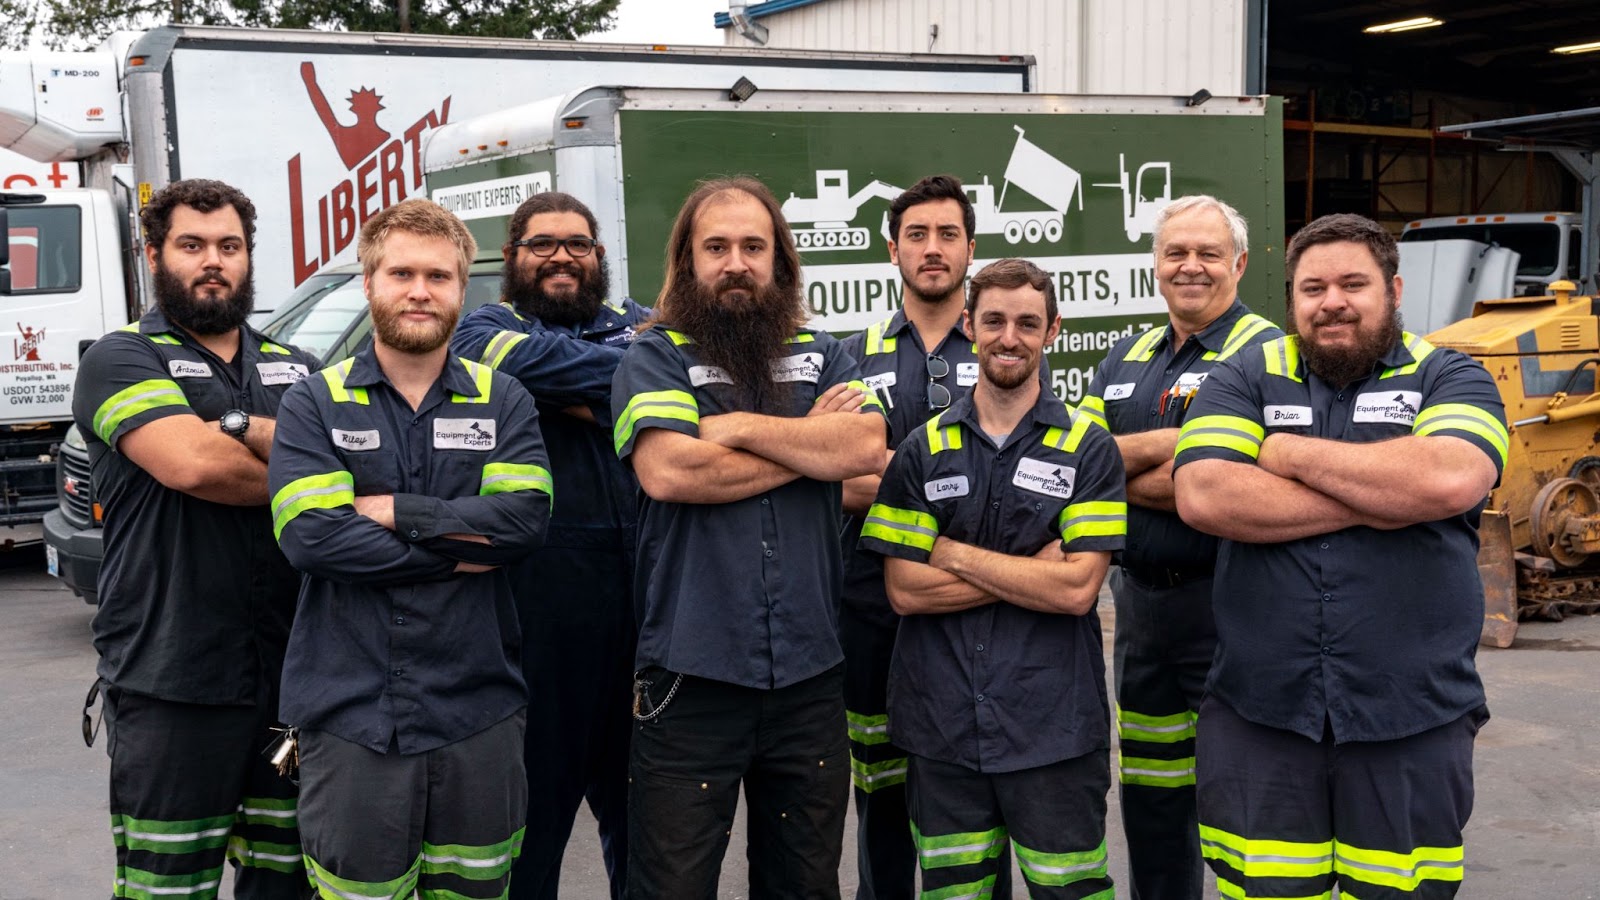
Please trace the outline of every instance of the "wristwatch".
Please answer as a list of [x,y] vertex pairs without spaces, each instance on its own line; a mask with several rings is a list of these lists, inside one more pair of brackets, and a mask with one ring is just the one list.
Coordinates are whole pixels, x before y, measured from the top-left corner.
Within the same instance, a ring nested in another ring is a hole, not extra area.
[[220,429],[223,433],[242,440],[249,427],[249,415],[241,409],[231,409],[222,414],[219,421]]

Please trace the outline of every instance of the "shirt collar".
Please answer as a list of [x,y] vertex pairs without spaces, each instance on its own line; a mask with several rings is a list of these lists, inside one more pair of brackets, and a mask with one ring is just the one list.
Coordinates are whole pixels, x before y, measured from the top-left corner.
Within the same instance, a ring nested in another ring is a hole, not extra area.
[[[1219,351],[1223,349],[1234,326],[1240,318],[1249,313],[1248,308],[1236,297],[1230,307],[1220,316],[1200,332],[1192,336],[1209,351]],[[1168,338],[1172,333],[1169,327]]]
[[[1048,427],[1071,428],[1073,416],[1066,404],[1042,385],[1034,406],[1023,415],[1013,430],[1013,434],[1024,433],[1040,426]],[[977,415],[975,402],[976,388],[954,402],[944,415],[945,423],[965,423],[973,432],[982,432]]]
[[[344,384],[349,387],[364,387],[389,382],[377,360],[374,346],[370,343],[355,355],[349,372],[344,379]],[[438,383],[444,390],[457,395],[469,397],[479,397],[480,392],[475,380],[469,372],[465,361],[452,355],[448,357]]]
[[1416,360],[1415,356],[1408,346],[1412,341],[1416,340],[1415,336],[1403,331],[1399,338],[1383,357],[1379,360],[1385,368],[1393,368],[1408,365]]

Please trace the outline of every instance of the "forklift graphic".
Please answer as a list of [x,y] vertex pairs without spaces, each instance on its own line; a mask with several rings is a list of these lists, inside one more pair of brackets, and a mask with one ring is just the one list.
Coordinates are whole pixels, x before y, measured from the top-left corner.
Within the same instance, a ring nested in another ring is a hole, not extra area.
[[[1148,162],[1140,166],[1130,182],[1124,154],[1119,154],[1120,181],[1116,183],[1095,183],[1098,187],[1120,188],[1122,192],[1124,232],[1130,242],[1138,242],[1143,235],[1153,234],[1155,215],[1172,201],[1171,163],[1167,161]],[[1159,189],[1155,183],[1159,179]]]

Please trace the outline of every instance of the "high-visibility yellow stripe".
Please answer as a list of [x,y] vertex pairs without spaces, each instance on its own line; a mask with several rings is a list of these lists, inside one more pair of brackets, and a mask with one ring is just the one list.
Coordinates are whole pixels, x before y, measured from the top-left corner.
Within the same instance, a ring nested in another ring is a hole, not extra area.
[[298,515],[312,509],[331,509],[347,505],[353,505],[355,497],[353,476],[348,471],[340,470],[333,472],[308,476],[293,481],[281,488],[274,496],[271,503],[275,538],[281,539],[282,530]]
[[291,351],[285,347],[269,340],[264,340],[259,347],[259,351],[263,353],[279,355],[292,355]]
[[1122,501],[1087,501],[1068,505],[1058,517],[1057,527],[1063,541],[1068,544],[1075,540],[1089,537],[1118,536],[1126,534],[1127,504]]
[[168,406],[188,408],[187,397],[176,383],[169,379],[149,379],[132,385],[114,394],[103,402],[95,413],[92,422],[93,432],[109,446],[119,426],[131,418],[150,410]]
[[908,770],[908,757],[892,758],[869,763],[851,757],[852,779],[854,786],[868,794],[888,787],[905,783]]
[[1140,362],[1146,362],[1153,359],[1156,346],[1165,336],[1168,326],[1162,325],[1151,329],[1143,334],[1130,348],[1123,361]]
[[1119,753],[1119,781],[1123,784],[1168,788],[1194,786],[1196,778],[1195,758],[1191,756],[1172,760],[1127,756]]
[[483,465],[480,487],[480,497],[500,493],[527,490],[535,490],[553,496],[551,475],[548,470],[537,465],[499,462]]
[[631,398],[614,425],[614,437],[615,449],[619,453],[632,437],[636,423],[642,420],[651,418],[675,420],[698,424],[699,418],[697,401],[690,392],[669,390],[653,392],[641,392]]
[[946,450],[959,450],[962,446],[962,439],[960,425],[956,424],[945,426],[940,425],[944,412],[926,422],[925,429],[931,454],[937,454]]
[[1332,873],[1334,863],[1334,841],[1300,842],[1248,839],[1202,823],[1199,827],[1203,858],[1218,860],[1240,872],[1247,878],[1314,878]]
[[457,358],[457,362],[461,363],[474,382],[477,390],[477,396],[472,396],[451,392],[451,402],[462,404],[486,404],[490,402],[494,369],[490,367],[464,359]]
[[1285,336],[1263,345],[1265,367],[1268,374],[1288,378],[1296,382],[1304,381],[1299,373],[1299,363],[1298,340],[1293,336]]
[[1414,892],[1423,881],[1461,881],[1464,873],[1464,847],[1418,847],[1408,853],[1360,848],[1336,840],[1333,845],[1334,869],[1338,874],[1369,884]]
[[1108,428],[1104,401],[1100,396],[1089,395],[1084,398],[1076,409],[1076,413],[1090,418],[1102,427]]
[[848,737],[851,741],[865,745],[875,745],[889,742],[888,729],[888,714],[868,715],[854,712],[847,709],[846,712]]
[[865,355],[893,354],[897,347],[897,336],[886,336],[887,330],[892,321],[892,317],[871,326],[865,331]]
[[858,411],[862,411],[872,408],[883,409],[882,402],[878,397],[877,392],[870,388],[864,381],[858,380],[849,381],[847,386],[863,394],[863,402]]
[[1134,741],[1157,744],[1172,744],[1195,738],[1197,715],[1192,710],[1165,716],[1153,716],[1127,710],[1118,705],[1116,711],[1119,738],[1124,741]]
[[367,388],[346,388],[344,380],[351,370],[355,361],[353,357],[321,372],[329,389],[332,400],[336,403],[352,402],[361,405],[368,405],[369,401]]
[[1509,436],[1505,424],[1493,414],[1478,407],[1457,403],[1446,403],[1426,407],[1419,413],[1413,424],[1413,435],[1424,436],[1454,431],[1472,434],[1488,442],[1498,453],[1501,466],[1506,464],[1509,448]]
[[1234,325],[1220,351],[1209,351],[1202,355],[1202,359],[1210,361],[1223,361],[1231,357],[1246,347],[1251,339],[1261,332],[1273,327],[1273,323],[1261,316],[1251,313],[1240,318]]
[[1402,376],[1414,373],[1420,365],[1435,349],[1433,345],[1421,337],[1405,331],[1402,335],[1402,341],[1405,348],[1413,357],[1412,362],[1402,366],[1387,368],[1380,375],[1380,380],[1396,376]]
[[920,864],[923,869],[941,868],[973,864],[997,857],[1006,845],[1008,830],[1003,826],[985,831],[939,835],[924,835],[914,820],[911,823],[914,843],[917,849]]
[[663,329],[674,345],[679,346],[694,343],[693,339],[687,335],[683,333],[669,329]]
[[505,358],[517,344],[528,339],[528,334],[511,331],[500,331],[495,334],[486,345],[480,360],[483,364],[495,369],[499,368]]
[[1265,434],[1264,427],[1258,422],[1245,418],[1227,415],[1212,415],[1198,417],[1187,421],[1183,424],[1175,451],[1175,455],[1192,448],[1203,447],[1218,447],[1236,451],[1253,459],[1258,457]]
[[1062,886],[1092,878],[1105,878],[1107,874],[1107,862],[1106,845],[1103,839],[1099,846],[1093,850],[1073,852],[1051,853],[1034,850],[1013,840],[1017,861],[1026,881],[1043,886]]
[[888,543],[912,547],[931,553],[938,534],[938,522],[932,515],[913,510],[902,510],[875,502],[869,509],[861,531],[861,537],[872,537]]

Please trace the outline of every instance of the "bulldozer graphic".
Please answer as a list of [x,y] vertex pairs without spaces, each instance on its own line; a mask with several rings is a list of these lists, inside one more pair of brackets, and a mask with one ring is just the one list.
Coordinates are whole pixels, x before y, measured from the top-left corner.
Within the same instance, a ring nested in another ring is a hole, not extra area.
[[[1012,125],[1018,135],[997,191],[987,174],[965,188],[976,215],[975,236],[1000,235],[1010,244],[1058,243],[1065,234],[1066,214],[1072,208],[1083,211],[1082,177],[1078,171],[1026,139],[1023,127]],[[851,225],[863,205],[873,198],[889,201],[904,189],[876,179],[853,193],[849,190],[849,171],[841,169],[816,170],[816,197],[802,198],[792,193],[781,208],[801,251],[862,250],[870,246],[870,229]],[[1006,195],[1013,185],[1044,204],[1046,208],[1020,211],[1002,209]],[[891,239],[886,211],[879,229],[885,240]]]

